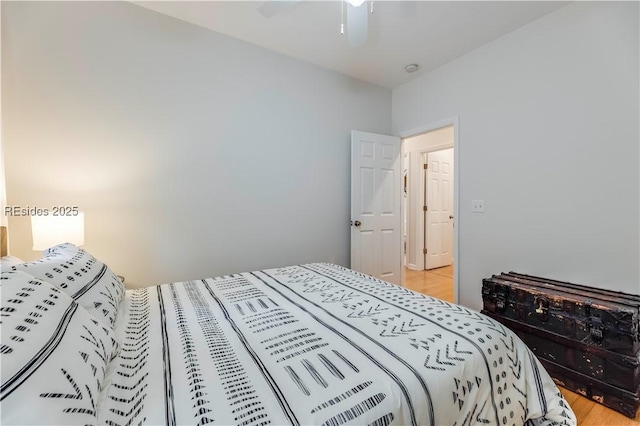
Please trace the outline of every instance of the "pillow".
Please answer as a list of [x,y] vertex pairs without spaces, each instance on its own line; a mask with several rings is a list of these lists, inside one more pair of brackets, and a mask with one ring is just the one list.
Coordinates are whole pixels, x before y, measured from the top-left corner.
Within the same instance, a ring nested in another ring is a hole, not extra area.
[[116,356],[117,344],[113,330],[103,325],[65,293],[51,284],[22,272],[15,271],[0,273],[0,287],[2,332],[0,342],[2,386],[0,399],[2,403],[0,424],[22,424],[97,424],[96,403],[104,380],[107,363]]
[[2,269],[2,270],[6,270],[11,267],[19,264],[24,262],[22,260],[14,256],[4,256],[0,258],[0,265]]
[[103,263],[84,250],[68,242],[51,248],[43,252],[45,256],[35,261],[23,263],[12,267],[13,270],[20,270],[46,281],[61,289],[102,322],[110,327],[114,325],[118,306],[124,295],[124,286],[113,272]]

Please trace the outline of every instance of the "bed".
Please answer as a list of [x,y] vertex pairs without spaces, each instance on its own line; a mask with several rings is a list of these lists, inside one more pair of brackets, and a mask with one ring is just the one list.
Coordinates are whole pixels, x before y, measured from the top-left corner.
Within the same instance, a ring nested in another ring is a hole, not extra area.
[[576,425],[575,416],[549,376],[522,342],[500,324],[476,312],[381,281],[337,265],[318,263],[278,268],[128,290],[105,264],[78,247],[66,243],[45,251],[41,260],[2,266],[2,424],[105,424],[109,425],[168,424],[278,425],[282,424],[455,425]]

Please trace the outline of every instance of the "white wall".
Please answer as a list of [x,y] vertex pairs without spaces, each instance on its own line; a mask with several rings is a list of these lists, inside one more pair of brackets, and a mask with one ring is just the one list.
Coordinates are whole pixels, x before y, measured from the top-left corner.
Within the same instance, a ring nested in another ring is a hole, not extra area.
[[[450,125],[411,137],[405,138],[403,142],[403,151],[409,154],[409,166],[408,170],[409,190],[407,220],[408,224],[407,239],[406,266],[415,270],[423,270],[425,266],[423,251],[424,246],[424,214],[423,210],[425,189],[424,181],[423,154],[453,146],[454,142],[454,127]],[[453,149],[452,152],[452,161],[453,165]]]
[[[477,309],[481,307],[481,279],[494,273],[511,270],[640,294],[639,124],[639,11],[637,2],[575,2],[472,52],[393,91],[393,128],[397,134],[454,116],[459,116],[459,177],[460,201],[459,294],[461,303]],[[486,199],[486,214],[470,213],[472,199]]]
[[[86,214],[86,248],[125,277],[130,287],[313,261],[333,261],[347,266],[349,262],[349,130],[356,129],[389,134],[391,127],[391,92],[124,2],[2,2],[2,111],[8,204],[26,206],[78,205]],[[39,255],[32,251],[28,218],[10,218],[12,254],[29,259]]]

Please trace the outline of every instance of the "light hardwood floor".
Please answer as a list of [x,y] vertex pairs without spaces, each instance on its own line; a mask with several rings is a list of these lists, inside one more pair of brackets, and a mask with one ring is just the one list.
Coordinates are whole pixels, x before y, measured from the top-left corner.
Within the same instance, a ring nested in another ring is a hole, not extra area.
[[[626,426],[640,426],[640,410],[634,419],[630,419],[625,416],[592,401],[578,394],[562,388],[560,388],[565,398],[572,408],[577,418],[579,426],[601,426],[605,425]],[[411,289],[446,301],[453,302],[453,266],[441,268],[426,271],[416,271],[405,268],[404,286]]]
[[446,267],[429,270],[417,271],[405,268],[404,282],[403,285],[408,288],[449,302],[453,302],[454,295],[453,290],[453,266]]

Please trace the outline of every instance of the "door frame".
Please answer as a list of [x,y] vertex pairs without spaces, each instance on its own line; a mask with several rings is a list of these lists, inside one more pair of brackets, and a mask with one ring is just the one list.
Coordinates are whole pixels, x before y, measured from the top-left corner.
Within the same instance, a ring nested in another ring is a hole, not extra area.
[[[409,203],[409,207],[416,207],[413,211],[415,219],[415,226],[413,230],[416,234],[422,237],[414,239],[414,244],[410,248],[415,251],[415,263],[406,265],[411,269],[418,270],[426,270],[426,255],[420,255],[423,249],[427,247],[426,240],[426,235],[425,216],[422,207],[428,203],[425,197],[427,195],[426,178],[426,172],[422,167],[418,167],[417,172],[420,176],[416,189],[410,191],[410,197],[415,194],[418,199],[413,203]],[[415,160],[413,165],[426,163],[428,154],[448,149],[454,149],[455,154],[453,142],[414,151],[420,156]],[[431,132],[431,131],[420,134],[423,135]],[[437,128],[432,131],[436,131],[441,128]],[[412,175],[411,169],[409,175]],[[413,169],[414,174],[417,171]],[[451,127],[449,125],[444,127]]]
[[[453,197],[454,205],[454,229],[453,242],[454,270],[453,283],[454,303],[458,303],[459,297],[459,270],[460,260],[459,239],[460,223],[459,180],[459,161],[460,157],[459,140],[459,119],[457,115],[453,117],[408,130],[397,134],[401,139],[401,145],[402,153],[404,153],[404,139],[412,137],[448,126],[453,126],[454,171],[454,193]],[[400,279],[404,280],[404,261]],[[403,210],[400,215],[405,215]],[[438,150],[443,148],[437,147]],[[401,203],[401,209],[403,208]]]

